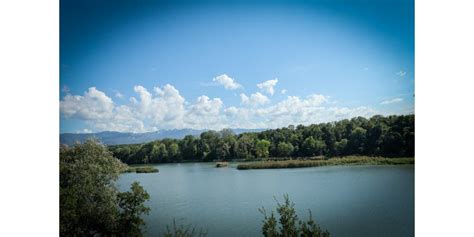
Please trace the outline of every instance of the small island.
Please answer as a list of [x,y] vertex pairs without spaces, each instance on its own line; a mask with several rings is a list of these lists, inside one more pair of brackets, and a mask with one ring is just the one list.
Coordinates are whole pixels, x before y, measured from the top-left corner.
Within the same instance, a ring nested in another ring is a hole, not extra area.
[[142,167],[129,167],[123,172],[126,173],[156,173],[160,171],[156,168],[149,166],[144,166]]
[[228,166],[228,162],[217,162],[215,166],[217,168],[227,167]]

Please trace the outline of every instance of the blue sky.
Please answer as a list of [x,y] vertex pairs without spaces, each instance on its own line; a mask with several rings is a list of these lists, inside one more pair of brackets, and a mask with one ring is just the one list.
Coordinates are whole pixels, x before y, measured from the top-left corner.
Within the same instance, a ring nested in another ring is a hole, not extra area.
[[139,132],[178,128],[213,129],[230,128],[268,128],[333,121],[356,116],[368,117],[375,114],[405,114],[414,113],[414,2],[409,0],[263,1],[88,1],[61,0],[60,19],[60,87],[61,132],[96,132],[105,130]]

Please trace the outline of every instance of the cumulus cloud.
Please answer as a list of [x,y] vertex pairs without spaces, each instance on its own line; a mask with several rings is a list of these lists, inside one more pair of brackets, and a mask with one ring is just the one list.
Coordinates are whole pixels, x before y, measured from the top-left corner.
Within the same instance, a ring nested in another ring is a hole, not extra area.
[[328,96],[315,94],[302,98],[295,96],[289,96],[285,99],[275,104],[266,107],[250,108],[240,108],[232,107],[225,111],[230,115],[234,116],[234,119],[230,117],[228,121],[229,127],[258,128],[272,128],[285,127],[291,124],[311,124],[332,121],[359,116],[369,117],[377,113],[373,109],[363,106],[354,108],[342,107],[327,107],[329,100]]
[[274,93],[274,88],[276,85],[278,81],[278,79],[274,78],[276,79],[266,81],[261,83],[257,84],[257,87],[262,91],[271,95],[275,94]]
[[281,92],[281,94],[286,94],[287,90],[286,89],[282,89]]
[[205,95],[201,95],[203,96],[198,97],[196,103],[194,104],[190,107],[191,113],[195,114],[196,115],[218,115],[223,103],[220,98],[215,98],[211,99]]
[[267,96],[264,95],[259,92],[255,92],[257,93],[252,94],[249,96],[245,95],[244,93],[240,94],[241,102],[242,104],[247,105],[254,106],[263,105],[270,102],[270,101]]
[[401,98],[393,98],[395,99],[386,100],[381,102],[380,104],[382,105],[386,105],[396,103],[402,102],[404,100]]
[[185,123],[187,127],[201,129],[205,128],[220,129],[224,128],[223,119],[221,113],[221,111],[223,104],[222,100],[219,98],[215,98],[211,99],[207,96],[203,95],[198,97],[195,103],[189,106],[185,118]]
[[288,98],[265,111],[265,109],[262,114],[269,118],[267,122],[271,127],[279,127],[286,126],[289,124],[303,124],[308,125],[308,124],[332,121],[359,116],[367,117],[376,113],[371,108],[363,107],[352,108],[342,107],[327,107],[328,97],[326,96],[314,94],[302,99],[295,96],[288,96]]
[[225,109],[224,111],[227,116],[233,117],[237,115],[238,115],[239,111],[239,109],[233,106],[230,107]]
[[236,82],[231,78],[228,75],[224,74],[219,76],[218,76],[214,78],[213,77],[213,81],[219,83],[217,84],[223,85],[225,89],[235,90],[236,89],[242,88],[242,86]]
[[188,102],[173,85],[168,84],[161,87],[155,87],[150,91],[145,87],[138,85],[134,87],[135,96],[129,98],[129,102],[117,104],[103,92],[93,87],[89,88],[83,95],[66,95],[60,102],[60,108],[63,119],[77,119],[83,121],[89,126],[86,131],[106,131],[139,132],[154,131],[158,129],[178,129],[183,128],[206,129],[239,128],[272,128],[285,127],[291,124],[308,124],[332,121],[359,116],[369,117],[377,112],[368,107],[336,107],[327,95],[313,94],[306,97],[288,96],[284,99],[271,105],[268,97],[259,92],[250,95],[240,94],[242,106],[234,106],[226,107],[220,98],[211,98],[205,95],[199,96],[194,100]]
[[66,95],[60,103],[60,109],[63,115],[67,118],[74,118],[88,120],[101,119],[108,118],[112,115],[114,104],[111,98],[107,96],[104,92],[98,90],[94,87],[90,87],[86,93],[82,96],[78,95]]

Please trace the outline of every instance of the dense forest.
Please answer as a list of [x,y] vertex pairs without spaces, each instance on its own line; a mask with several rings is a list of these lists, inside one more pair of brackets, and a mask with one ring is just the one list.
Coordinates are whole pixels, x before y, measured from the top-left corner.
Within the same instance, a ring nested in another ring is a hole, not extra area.
[[358,155],[392,157],[414,157],[414,115],[384,116],[377,115],[368,119],[360,117],[333,122],[309,125],[291,125],[283,128],[266,130],[261,132],[247,133],[236,135],[229,129],[218,131],[208,131],[201,133],[199,137],[189,135],[181,139],[164,139],[142,144],[108,146],[109,150],[122,161],[129,164],[154,163],[189,161],[203,161],[264,158],[269,157],[309,157],[320,156],[331,157],[353,155]]

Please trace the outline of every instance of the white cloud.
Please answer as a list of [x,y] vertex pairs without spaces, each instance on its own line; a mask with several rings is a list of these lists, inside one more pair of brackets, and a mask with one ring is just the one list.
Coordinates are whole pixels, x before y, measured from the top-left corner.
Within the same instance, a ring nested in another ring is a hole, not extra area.
[[275,79],[266,81],[262,83],[257,84],[257,87],[264,92],[269,94],[272,95],[274,94],[274,88],[276,85],[278,81],[278,80],[276,77]]
[[189,106],[185,118],[185,123],[188,128],[194,128],[201,129],[205,128],[209,129],[220,129],[224,128],[223,118],[221,114],[221,111],[223,104],[222,100],[219,98],[215,98],[211,99],[207,96],[203,95],[198,97],[195,103]]
[[400,71],[395,74],[401,77],[403,77],[408,73],[404,71]]
[[264,95],[259,92],[257,92],[255,93],[250,95],[250,97],[244,94],[245,93],[240,94],[241,102],[242,104],[247,105],[254,106],[263,105],[270,102],[270,101],[267,96]]
[[184,99],[173,86],[167,84],[162,89],[158,87],[162,93],[155,97],[142,86],[138,85],[133,88],[138,95],[139,100],[134,97],[130,97],[130,104],[117,106],[114,103],[104,92],[98,91],[95,87],[91,87],[83,96],[75,95],[67,95],[60,102],[60,108],[62,115],[66,118],[75,118],[86,121],[94,126],[98,130],[125,131],[139,132],[150,131],[157,127],[163,128],[168,127],[180,128],[184,126],[183,119],[185,112]]
[[153,126],[166,126],[166,125],[178,127],[183,127],[183,117],[185,113],[185,99],[181,96],[179,92],[173,85],[167,84],[163,88],[155,87],[154,89],[158,96],[153,98],[149,92],[145,90],[146,91],[139,92],[141,100],[139,107],[143,113],[145,112],[144,116],[146,116],[150,119]]
[[381,102],[380,104],[385,105],[396,103],[402,102],[404,100],[401,98],[393,98],[395,99],[386,100]]
[[[297,96],[290,96],[274,105],[261,108],[237,108],[233,107],[227,111],[229,114],[227,123],[228,127],[251,128],[274,128],[285,127],[291,124],[309,124],[333,121],[359,116],[369,117],[377,113],[372,108],[360,106],[355,108],[341,107],[326,107],[326,105],[331,104],[328,96],[314,94],[302,99]],[[230,115],[235,116],[230,118]]]
[[112,115],[114,104],[111,98],[107,96],[104,92],[98,90],[94,87],[90,87],[86,93],[82,96],[78,95],[66,95],[60,103],[60,109],[63,114],[66,118],[75,118],[87,120],[99,119],[108,118]]
[[282,89],[281,92],[281,94],[286,94],[287,90],[286,89]]
[[376,114],[375,110],[364,106],[352,108],[348,107],[336,107],[327,95],[313,94],[303,98],[296,96],[288,96],[284,99],[270,106],[268,97],[259,92],[249,95],[241,94],[242,106],[234,106],[226,107],[220,98],[210,98],[205,95],[200,96],[192,102],[188,102],[174,86],[168,84],[161,87],[155,87],[152,94],[145,87],[138,85],[134,87],[136,97],[131,97],[129,102],[122,104],[117,104],[103,92],[98,90],[94,87],[89,88],[83,95],[66,95],[60,102],[61,113],[64,119],[78,119],[85,122],[91,131],[105,131],[140,132],[153,131],[159,129],[176,129],[185,128],[204,129],[241,128],[272,128],[285,127],[291,124],[308,124],[332,121],[359,116],[367,117]]
[[196,103],[194,104],[190,107],[191,113],[195,114],[196,115],[218,115],[223,103],[220,98],[215,98],[211,99],[205,95],[201,95],[203,96],[198,97]]
[[109,119],[105,119],[93,121],[88,121],[99,131],[109,131],[132,132],[144,132],[153,131],[152,126],[148,127],[144,125],[145,118],[140,117],[139,113],[136,112],[129,106],[122,105],[115,108],[113,116]]
[[125,98],[123,97],[125,96],[118,91],[116,91],[115,94],[116,97],[121,99]]
[[214,78],[213,77],[213,81],[219,83],[219,84],[224,86],[225,89],[235,90],[236,89],[242,88],[242,86],[234,81],[235,80],[231,78],[225,74],[218,76]]
[[85,128],[81,130],[79,130],[75,133],[91,133],[93,132],[89,129]]
[[224,111],[226,115],[232,117],[238,115],[239,109],[233,106],[232,107],[226,108]]

